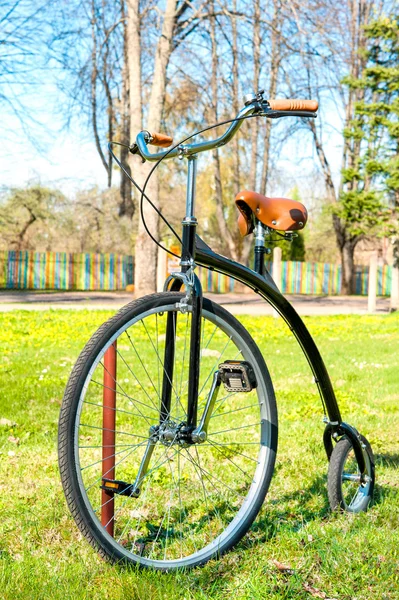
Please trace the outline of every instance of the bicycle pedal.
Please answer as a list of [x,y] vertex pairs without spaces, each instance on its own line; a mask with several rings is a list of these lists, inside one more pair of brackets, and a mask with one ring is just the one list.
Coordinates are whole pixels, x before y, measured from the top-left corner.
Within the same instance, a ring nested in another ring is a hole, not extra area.
[[102,485],[99,487],[109,493],[126,496],[133,497],[137,497],[139,494],[139,490],[134,490],[134,484],[127,483],[123,481],[118,480],[114,480],[103,478],[102,481]]
[[221,375],[221,379],[227,391],[236,392],[248,392],[257,387],[257,383],[254,371],[250,363],[246,361],[227,360],[223,363],[219,364],[219,371]]

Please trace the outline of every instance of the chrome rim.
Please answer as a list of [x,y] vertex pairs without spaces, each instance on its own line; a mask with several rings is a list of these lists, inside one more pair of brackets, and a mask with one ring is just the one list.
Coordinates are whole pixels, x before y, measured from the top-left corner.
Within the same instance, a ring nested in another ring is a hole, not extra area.
[[366,508],[370,499],[370,492],[372,480],[372,474],[371,463],[368,454],[365,455],[366,469],[365,474],[362,478],[352,445],[351,445],[346,455],[344,463],[343,470],[341,477],[341,484],[342,496],[345,509],[350,512],[360,512]]
[[182,447],[172,441],[168,444],[157,443],[154,448],[147,473],[138,498],[114,495],[114,532],[112,536],[101,525],[102,498],[100,486],[104,475],[102,467],[102,407],[104,356],[107,349],[117,340],[118,371],[115,386],[117,400],[115,434],[115,480],[134,481],[148,443],[150,427],[158,422],[163,369],[163,354],[167,311],[173,311],[177,314],[176,331],[176,350],[170,421],[175,427],[184,422],[187,387],[189,336],[191,314],[178,314],[174,305],[155,308],[134,317],[112,337],[96,358],[85,381],[80,398],[75,423],[75,467],[82,498],[94,524],[116,552],[143,564],[159,567],[184,566],[203,561],[224,548],[239,531],[257,506],[259,495],[264,495],[264,478],[274,456],[271,447],[271,418],[264,378],[251,351],[237,331],[215,314],[203,311],[202,330],[199,416],[204,407],[214,371],[223,359],[242,359],[252,363],[258,382],[258,388],[247,394],[228,393],[221,388],[210,424],[206,443]]

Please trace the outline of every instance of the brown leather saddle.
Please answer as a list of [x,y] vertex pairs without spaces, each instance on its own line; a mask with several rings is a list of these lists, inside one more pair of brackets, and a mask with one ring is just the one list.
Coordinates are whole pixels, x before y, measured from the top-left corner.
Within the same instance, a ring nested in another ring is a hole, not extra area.
[[241,235],[245,236],[249,234],[254,230],[255,224],[255,217],[262,223],[271,229],[283,231],[296,231],[304,228],[308,217],[306,208],[302,203],[290,199],[280,198],[269,198],[253,191],[243,190],[237,194],[235,201],[240,213],[238,220],[238,225]]

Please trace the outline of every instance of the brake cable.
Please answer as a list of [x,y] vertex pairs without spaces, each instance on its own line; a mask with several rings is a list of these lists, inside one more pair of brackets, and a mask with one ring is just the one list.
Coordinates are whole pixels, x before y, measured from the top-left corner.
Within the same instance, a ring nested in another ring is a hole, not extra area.
[[118,142],[110,141],[108,144],[109,151],[112,157],[124,173],[140,193],[140,215],[142,219],[144,227],[147,233],[157,246],[173,256],[180,259],[181,257],[172,251],[164,247],[150,232],[146,223],[143,210],[144,198],[149,203],[180,243],[182,246],[182,240],[168,221],[162,214],[145,192],[149,181],[154,172],[165,158],[174,150],[189,140],[196,136],[221,126],[235,122],[262,116],[261,112],[253,114],[229,119],[207,127],[192,134],[181,140],[169,149],[155,164],[150,171],[144,183],[142,189],[132,177],[119,159],[112,150],[112,145],[118,145],[131,148],[129,145]]

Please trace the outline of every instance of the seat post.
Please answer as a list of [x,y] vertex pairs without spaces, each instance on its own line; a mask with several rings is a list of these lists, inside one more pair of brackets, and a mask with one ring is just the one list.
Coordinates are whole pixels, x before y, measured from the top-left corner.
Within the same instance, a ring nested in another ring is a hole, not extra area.
[[256,220],[255,235],[254,263],[254,269],[259,275],[263,276],[265,272],[264,257],[267,252],[265,248],[265,236],[269,233],[269,228],[262,223],[258,220]]

